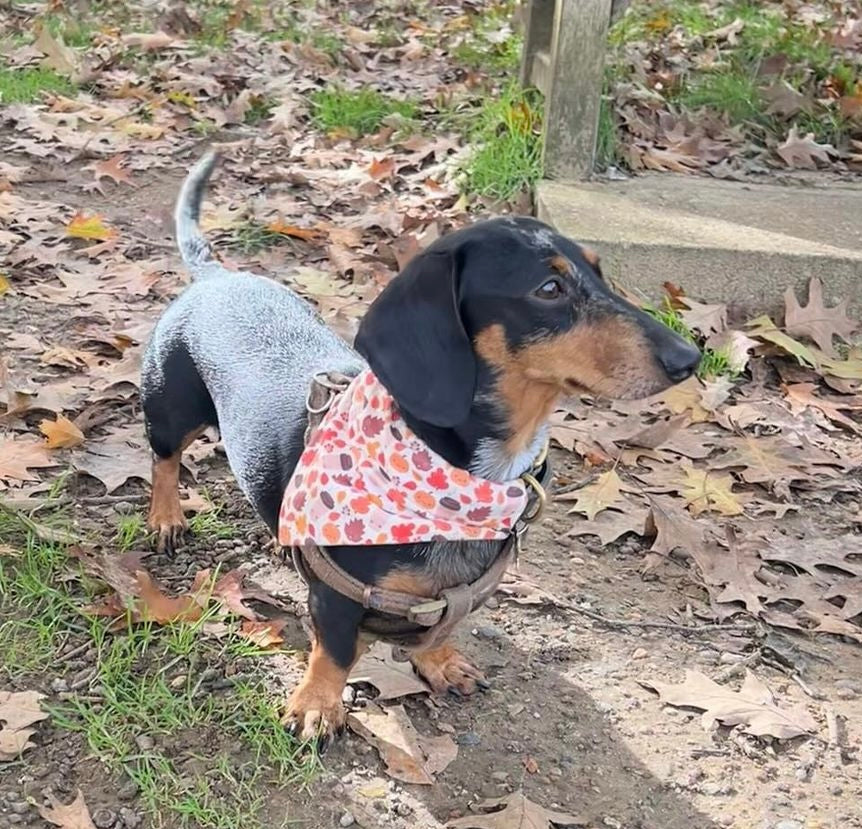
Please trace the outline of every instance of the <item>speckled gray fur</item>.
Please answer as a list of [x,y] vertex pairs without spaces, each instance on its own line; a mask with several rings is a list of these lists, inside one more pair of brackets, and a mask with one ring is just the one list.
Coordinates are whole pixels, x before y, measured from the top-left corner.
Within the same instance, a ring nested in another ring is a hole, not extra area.
[[183,344],[192,358],[216,408],[221,435],[232,472],[251,503],[259,510],[262,493],[272,484],[274,471],[289,472],[289,459],[301,444],[305,420],[305,400],[312,376],[321,371],[338,371],[353,376],[365,367],[364,360],[326,326],[309,304],[285,287],[269,279],[246,272],[229,271],[211,259],[209,246],[201,235],[197,224],[201,195],[217,159],[209,155],[195,166],[182,189],[175,215],[180,251],[195,280],[165,311],[154,331],[142,362],[142,396],[157,392],[164,381],[163,368],[167,356],[178,342]]

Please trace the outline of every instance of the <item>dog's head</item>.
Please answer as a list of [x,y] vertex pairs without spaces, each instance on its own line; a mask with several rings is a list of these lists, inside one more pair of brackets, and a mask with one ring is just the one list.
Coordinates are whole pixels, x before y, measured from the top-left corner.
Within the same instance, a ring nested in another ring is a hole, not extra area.
[[456,427],[467,419],[478,392],[486,397],[482,376],[490,376],[493,390],[507,409],[513,430],[520,432],[547,415],[559,397],[585,391],[606,398],[629,399],[649,396],[691,376],[701,357],[696,348],[612,291],[604,280],[595,255],[535,219],[518,218],[486,221],[441,238],[411,261],[374,302],[360,325],[355,345],[401,407],[417,419],[441,427]]

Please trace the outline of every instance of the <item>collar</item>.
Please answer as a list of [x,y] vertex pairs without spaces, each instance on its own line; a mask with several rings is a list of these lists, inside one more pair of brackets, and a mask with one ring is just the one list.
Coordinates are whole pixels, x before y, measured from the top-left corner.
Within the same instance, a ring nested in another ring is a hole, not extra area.
[[509,482],[491,481],[454,466],[427,447],[406,424],[390,394],[370,370],[365,370],[336,398],[308,442],[284,492],[279,518],[279,542],[282,546],[335,545],[363,546],[430,542],[448,540],[505,540],[528,505],[528,484],[520,478]]

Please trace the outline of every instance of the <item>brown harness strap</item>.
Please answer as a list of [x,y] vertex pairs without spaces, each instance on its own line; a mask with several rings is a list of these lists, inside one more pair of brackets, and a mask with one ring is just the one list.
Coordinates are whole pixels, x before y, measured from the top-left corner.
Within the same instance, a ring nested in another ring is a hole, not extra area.
[[[291,549],[294,566],[307,583],[315,578],[365,608],[385,615],[368,617],[361,628],[393,643],[395,659],[407,659],[406,650],[426,650],[441,644],[461,620],[484,604],[493,593],[517,555],[520,540],[528,524],[539,518],[545,499],[543,485],[550,473],[543,454],[531,471],[538,475],[545,473],[541,481],[531,473],[521,476],[531,489],[531,498],[524,515],[519,520],[490,567],[474,582],[443,590],[433,599],[404,592],[390,590],[367,584],[353,577],[334,562],[325,549],[313,544]],[[334,372],[315,375],[311,384],[307,399],[308,423],[305,435],[306,444],[337,396],[345,390],[353,378]]]

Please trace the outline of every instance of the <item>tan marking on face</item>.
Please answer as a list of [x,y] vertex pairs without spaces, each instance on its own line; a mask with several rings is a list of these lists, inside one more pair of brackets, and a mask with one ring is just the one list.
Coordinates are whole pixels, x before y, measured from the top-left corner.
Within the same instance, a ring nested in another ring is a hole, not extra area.
[[571,263],[566,258],[559,254],[558,254],[550,259],[549,263],[550,267],[562,275],[569,276],[573,276],[573,269]]
[[591,248],[582,245],[581,251],[584,258],[591,266],[598,267],[600,260],[600,258],[597,252]]
[[584,391],[611,399],[633,399],[650,395],[667,387],[668,383],[635,323],[614,315],[600,322],[577,325],[570,331],[526,345],[516,350],[509,350],[502,325],[493,325],[480,333],[475,342],[476,352],[498,371],[497,389],[508,410],[510,434],[506,447],[514,454],[524,449],[553,411],[561,397]]

